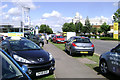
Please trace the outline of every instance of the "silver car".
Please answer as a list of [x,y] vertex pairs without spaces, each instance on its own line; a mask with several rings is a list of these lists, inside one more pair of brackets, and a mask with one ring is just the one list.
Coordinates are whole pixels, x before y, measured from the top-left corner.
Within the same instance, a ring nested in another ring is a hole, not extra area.
[[89,38],[77,36],[73,37],[72,37],[69,39],[68,40],[65,45],[65,51],[69,51],[69,53],[71,56],[75,54],[90,54],[92,56],[94,52],[94,46],[91,42]]
[[108,74],[106,73],[112,72],[120,76],[120,44],[118,45],[114,48],[109,51],[110,52],[103,53],[100,57],[99,61],[99,65],[100,69],[103,74]]

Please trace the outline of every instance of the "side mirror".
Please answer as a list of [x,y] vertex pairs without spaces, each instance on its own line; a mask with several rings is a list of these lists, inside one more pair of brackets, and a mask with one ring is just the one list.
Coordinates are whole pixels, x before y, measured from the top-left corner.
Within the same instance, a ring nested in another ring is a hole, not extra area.
[[23,65],[22,68],[23,71],[25,72],[29,71],[28,70],[27,66]]
[[111,49],[110,53],[111,52],[115,52],[115,48]]

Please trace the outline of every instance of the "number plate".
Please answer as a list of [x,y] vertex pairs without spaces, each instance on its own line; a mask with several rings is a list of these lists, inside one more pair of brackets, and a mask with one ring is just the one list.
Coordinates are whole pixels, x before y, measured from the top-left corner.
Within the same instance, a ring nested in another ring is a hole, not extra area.
[[49,74],[49,70],[45,70],[47,71],[36,72],[36,76],[41,76],[42,75]]
[[89,53],[87,52],[79,52],[82,53]]

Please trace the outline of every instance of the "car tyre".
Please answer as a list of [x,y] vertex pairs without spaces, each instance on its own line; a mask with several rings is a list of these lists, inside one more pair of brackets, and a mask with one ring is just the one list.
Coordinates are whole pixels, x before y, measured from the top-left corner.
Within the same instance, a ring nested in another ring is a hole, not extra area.
[[102,74],[108,74],[108,67],[106,61],[105,62],[104,60],[100,62],[100,70]]
[[69,53],[70,54],[68,55],[73,56],[73,54],[70,48]]
[[66,45],[65,46],[65,52],[67,52]]
[[93,53],[90,53],[92,54],[88,54],[91,56],[93,56]]
[[58,43],[56,40],[56,45]]

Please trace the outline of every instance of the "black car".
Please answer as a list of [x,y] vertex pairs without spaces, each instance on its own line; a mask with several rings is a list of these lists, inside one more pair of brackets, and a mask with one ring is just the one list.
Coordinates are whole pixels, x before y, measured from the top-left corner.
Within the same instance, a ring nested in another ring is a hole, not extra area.
[[8,40],[3,40],[2,43],[2,47],[9,55],[13,57],[13,59],[17,61],[21,67],[22,66],[24,65],[27,66],[28,70],[27,74],[28,73],[31,76],[39,76],[47,74],[53,74],[53,73],[55,69],[54,64],[55,66],[55,61],[51,54],[43,50],[43,49],[33,42],[29,40],[25,39],[20,39],[16,40],[18,39],[13,40],[12,38]]
[[[26,67],[22,67],[22,68],[15,62],[16,61],[12,59],[6,52],[1,49],[0,50],[0,80],[32,80],[30,78],[25,72],[27,69]],[[23,70],[24,68],[24,71]]]
[[43,39],[39,37],[39,35],[26,34],[24,34],[24,37],[34,42],[41,47],[45,46],[44,45],[44,40]]

